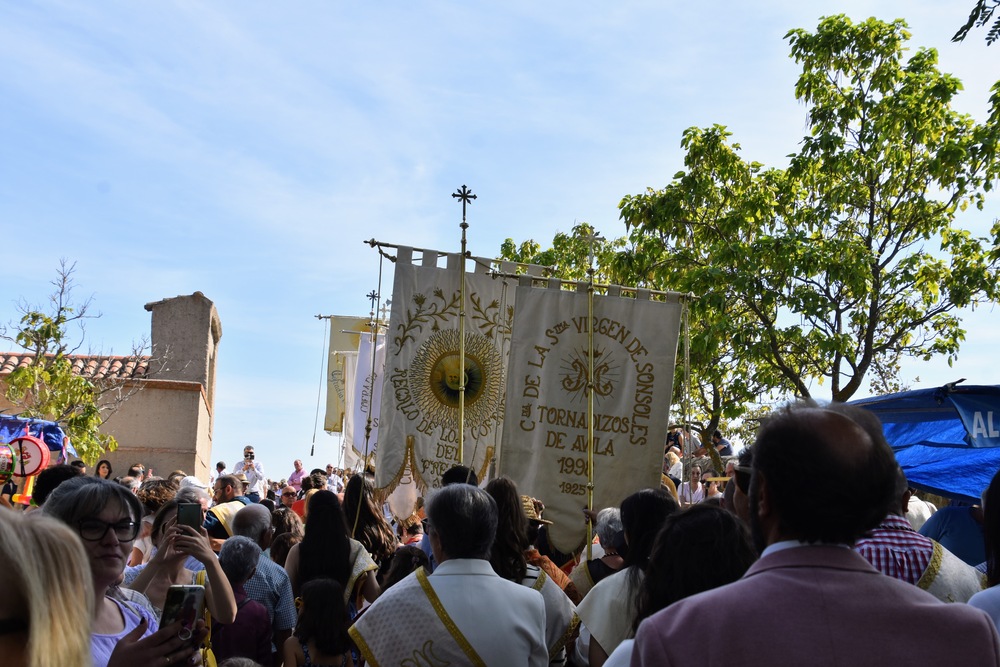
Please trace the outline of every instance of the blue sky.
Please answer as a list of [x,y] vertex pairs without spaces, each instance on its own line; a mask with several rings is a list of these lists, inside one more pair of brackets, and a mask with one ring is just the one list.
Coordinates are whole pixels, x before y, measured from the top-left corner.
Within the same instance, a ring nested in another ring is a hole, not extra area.
[[[797,71],[782,36],[793,27],[815,28],[818,17],[843,12],[855,19],[905,17],[916,45],[939,48],[942,69],[958,75],[967,86],[956,106],[980,120],[986,117],[989,85],[1000,76],[1000,46],[986,47],[980,30],[959,46],[948,41],[974,3],[901,2],[543,3],[155,2],[20,2],[0,4],[0,223],[7,240],[0,275],[0,322],[16,318],[16,300],[43,301],[61,257],[77,263],[78,296],[92,295],[103,317],[89,323],[88,345],[94,352],[123,353],[150,330],[146,302],[200,290],[216,303],[222,322],[213,458],[232,461],[249,442],[272,475],[287,475],[296,455],[312,467],[335,457],[336,438],[318,432],[315,458],[309,459],[323,351],[323,327],[315,314],[368,314],[366,295],[378,284],[378,256],[363,239],[457,251],[461,210],[449,195],[465,183],[479,196],[469,211],[469,248],[475,255],[495,255],[504,238],[547,240],[585,220],[609,237],[624,234],[616,206],[623,195],[665,185],[682,164],[681,133],[689,126],[728,125],[747,158],[782,167],[805,130],[806,108],[792,97]],[[966,376],[973,383],[997,383],[989,368],[999,339],[994,314],[988,306],[967,317],[968,341],[956,365],[907,363],[903,375],[915,386],[930,386]],[[964,214],[958,223],[983,234],[1000,209],[993,200],[985,212]]]

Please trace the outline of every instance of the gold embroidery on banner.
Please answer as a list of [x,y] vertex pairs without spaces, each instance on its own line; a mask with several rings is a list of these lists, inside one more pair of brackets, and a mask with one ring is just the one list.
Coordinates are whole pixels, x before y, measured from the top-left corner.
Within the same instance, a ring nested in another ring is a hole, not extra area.
[[486,667],[485,663],[478,655],[475,650],[454,623],[443,606],[429,581],[425,570],[421,567],[416,570],[416,577],[433,608],[442,622],[470,660],[472,665],[479,667]]

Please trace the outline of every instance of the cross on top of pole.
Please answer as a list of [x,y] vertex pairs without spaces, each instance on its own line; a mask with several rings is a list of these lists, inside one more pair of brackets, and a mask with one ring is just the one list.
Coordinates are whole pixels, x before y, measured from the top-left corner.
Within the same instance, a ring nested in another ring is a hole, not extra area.
[[477,197],[464,183],[456,192],[451,195],[451,196],[462,202],[463,218],[463,226],[465,226],[466,214],[467,205],[472,203]]
[[593,266],[595,259],[595,247],[596,243],[605,241],[606,239],[595,230],[584,238],[589,242],[589,252],[588,273],[593,274],[594,270]]

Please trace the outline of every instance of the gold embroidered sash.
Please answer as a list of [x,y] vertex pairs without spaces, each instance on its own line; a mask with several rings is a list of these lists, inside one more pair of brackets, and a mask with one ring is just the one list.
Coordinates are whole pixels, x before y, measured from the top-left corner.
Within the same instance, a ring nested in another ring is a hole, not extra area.
[[366,611],[350,629],[349,633],[368,663],[374,667],[384,666],[415,667],[442,667],[459,664],[486,667],[485,663],[459,629],[444,607],[430,583],[424,569],[419,568],[415,577],[405,579],[390,589],[391,595]]

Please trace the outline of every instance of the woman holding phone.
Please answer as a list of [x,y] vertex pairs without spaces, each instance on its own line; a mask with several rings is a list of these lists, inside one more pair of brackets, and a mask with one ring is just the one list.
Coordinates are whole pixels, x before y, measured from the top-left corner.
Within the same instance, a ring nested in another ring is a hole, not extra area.
[[156,551],[139,575],[129,584],[130,588],[140,591],[148,597],[155,608],[162,611],[170,585],[190,585],[196,583],[197,573],[184,565],[189,555],[204,565],[206,576],[206,604],[214,620],[226,624],[232,623],[236,618],[237,606],[233,591],[210,545],[207,534],[203,528],[193,528],[203,520],[200,509],[196,506],[197,515],[185,525],[178,521],[179,514],[183,520],[185,512],[178,509],[189,509],[188,504],[180,504],[175,500],[170,500],[161,506],[154,518],[151,537]]
[[139,527],[141,507],[134,495],[125,487],[93,476],[78,476],[63,483],[52,492],[43,508],[43,513],[61,520],[80,535],[88,559],[95,599],[91,628],[91,651],[94,667],[132,667],[136,665],[155,667],[183,663],[195,654],[205,634],[203,622],[199,620],[191,634],[180,632],[184,629],[179,621],[159,629],[155,619],[141,608],[118,601],[107,596],[108,590],[122,574]]

